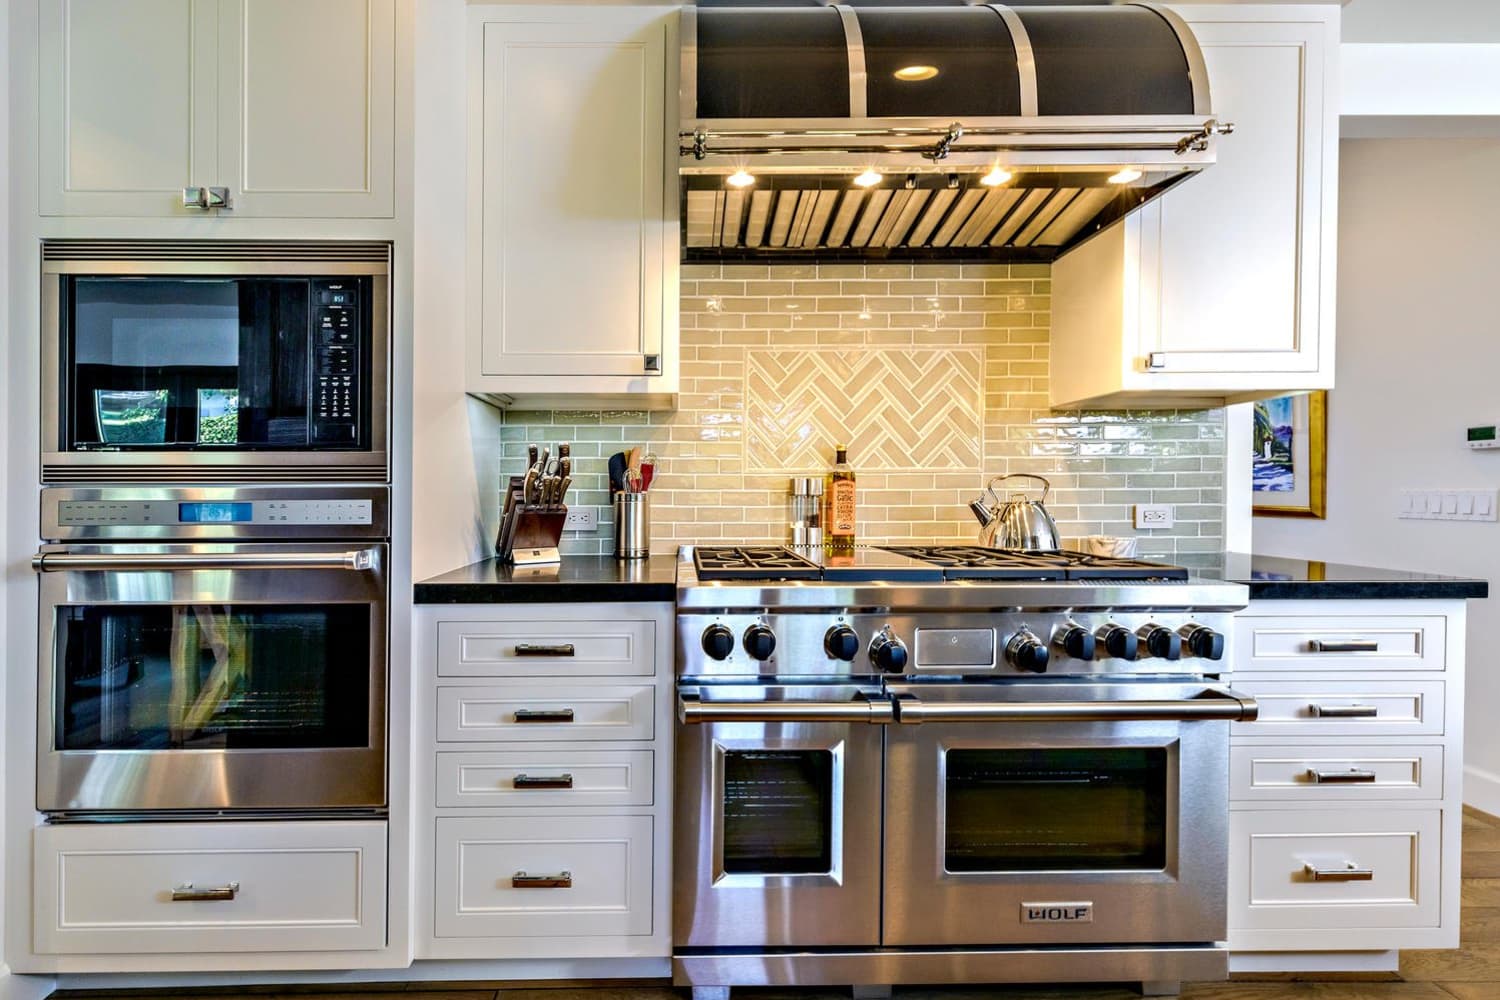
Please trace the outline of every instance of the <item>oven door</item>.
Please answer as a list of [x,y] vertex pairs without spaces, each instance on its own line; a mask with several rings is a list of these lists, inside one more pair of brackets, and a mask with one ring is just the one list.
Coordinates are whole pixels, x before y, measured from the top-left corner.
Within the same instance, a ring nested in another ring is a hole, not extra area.
[[386,545],[361,543],[351,545],[231,544],[45,546],[34,560],[40,580],[37,808],[52,814],[115,814],[175,811],[377,809],[385,805],[385,716],[387,641]]
[[883,733],[892,709],[877,689],[852,685],[784,686],[729,686],[679,689],[674,887],[674,944],[678,947],[876,945],[879,939],[880,823]]
[[912,685],[894,687],[900,724],[889,728],[885,807],[884,944],[889,945],[1179,943],[1223,940],[1226,930],[1228,721],[1254,717],[1254,701],[1200,685],[1141,682],[1132,684]]

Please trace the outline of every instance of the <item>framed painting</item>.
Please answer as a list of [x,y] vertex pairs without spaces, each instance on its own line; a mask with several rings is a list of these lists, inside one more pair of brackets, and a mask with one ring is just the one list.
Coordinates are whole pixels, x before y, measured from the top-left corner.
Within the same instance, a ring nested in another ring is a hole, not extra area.
[[1325,518],[1326,484],[1326,425],[1327,391],[1316,392],[1278,397],[1254,403],[1252,504],[1255,515]]

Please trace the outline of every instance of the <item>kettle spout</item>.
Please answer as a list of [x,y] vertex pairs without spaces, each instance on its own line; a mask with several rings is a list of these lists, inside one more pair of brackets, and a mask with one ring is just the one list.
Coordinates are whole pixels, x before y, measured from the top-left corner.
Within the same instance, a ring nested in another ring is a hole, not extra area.
[[976,499],[970,502],[969,507],[982,527],[988,527],[997,519],[997,514],[981,499]]

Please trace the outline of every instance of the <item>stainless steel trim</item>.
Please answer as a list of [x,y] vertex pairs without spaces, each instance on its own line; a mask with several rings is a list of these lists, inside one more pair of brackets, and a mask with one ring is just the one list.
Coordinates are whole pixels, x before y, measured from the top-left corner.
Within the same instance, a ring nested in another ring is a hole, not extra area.
[[696,693],[684,692],[678,696],[677,716],[680,722],[688,724],[739,723],[820,723],[865,722],[873,724],[888,724],[894,719],[892,704],[889,700],[873,699],[842,702],[794,701],[702,701]]
[[572,773],[565,773],[554,776],[535,776],[522,773],[514,776],[512,786],[517,789],[570,789],[574,787],[574,779]]
[[1024,25],[1017,14],[1006,6],[998,4],[986,4],[1002,18],[1010,34],[1016,53],[1020,93],[1021,115],[1028,117],[1039,117],[1038,86],[1034,51]]
[[389,262],[392,251],[390,244],[377,242],[269,240],[182,240],[63,239],[42,241],[42,257],[44,261],[75,260],[108,261],[206,260],[213,261],[244,260],[352,262],[356,261]]
[[1308,643],[1309,651],[1317,653],[1379,652],[1379,640],[1331,640],[1311,639]]
[[511,878],[511,888],[573,888],[573,878],[571,872],[565,871],[552,875],[531,875],[524,871],[517,871]]
[[42,550],[32,558],[33,569],[39,573],[66,572],[82,570],[116,571],[206,570],[212,569],[346,570],[366,573],[376,568],[376,553],[372,549],[320,552],[273,552],[245,551],[210,553],[143,553],[115,554],[104,552],[81,554]]
[[1343,771],[1330,771],[1313,768],[1307,768],[1307,775],[1314,783],[1327,784],[1340,784],[1373,783],[1377,781],[1377,775],[1375,771],[1356,769],[1351,769]]
[[513,712],[513,722],[520,724],[563,724],[575,722],[575,712],[571,707],[560,709],[518,709]]
[[550,645],[526,643],[518,643],[514,648],[514,655],[518,657],[575,657],[575,645],[571,643],[566,643]]
[[845,35],[849,72],[849,114],[851,118],[866,118],[868,111],[867,97],[868,79],[862,34],[857,15],[853,9],[841,4],[830,4],[839,14]]
[[1130,0],[1124,5],[1135,6],[1150,10],[1166,21],[1176,35],[1188,64],[1193,96],[1195,114],[1213,114],[1210,87],[1210,77],[1200,45],[1185,19],[1178,13],[1158,3],[1141,0]]
[[911,695],[902,695],[896,702],[897,721],[903,724],[1020,722],[1241,721],[1253,721],[1259,713],[1254,698],[1229,691],[1209,691],[1194,699],[1099,701],[1090,702],[1046,701],[965,701],[930,703]]
[[906,950],[895,948],[769,951],[673,955],[673,983],[680,986],[846,986],[852,983],[890,985],[1057,982],[1186,981],[1224,980],[1228,974],[1228,950],[1217,945],[1080,948],[1059,945],[1040,947]]
[[697,17],[696,6],[687,3],[681,10],[679,26],[680,52],[679,109],[684,120],[697,118],[698,47],[697,40]]
[[1323,705],[1315,703],[1309,705],[1310,712],[1313,717],[1342,719],[1351,718],[1369,718],[1378,717],[1378,706],[1357,704],[1345,705]]
[[1354,862],[1347,862],[1343,868],[1324,868],[1308,862],[1304,866],[1304,872],[1308,880],[1316,882],[1339,882],[1372,881],[1374,877],[1373,869],[1363,868],[1358,867]]
[[685,583],[680,566],[676,601],[679,611],[711,611],[775,607],[782,611],[884,609],[901,609],[932,613],[968,610],[1084,611],[1089,609],[1152,612],[1189,609],[1199,612],[1240,610],[1248,604],[1248,590],[1245,585],[1191,580],[1183,582],[968,582],[830,585],[797,581]]
[[231,901],[235,899],[242,885],[237,881],[232,881],[221,887],[207,888],[197,888],[191,883],[185,883],[172,889],[170,896],[171,902],[226,901]]

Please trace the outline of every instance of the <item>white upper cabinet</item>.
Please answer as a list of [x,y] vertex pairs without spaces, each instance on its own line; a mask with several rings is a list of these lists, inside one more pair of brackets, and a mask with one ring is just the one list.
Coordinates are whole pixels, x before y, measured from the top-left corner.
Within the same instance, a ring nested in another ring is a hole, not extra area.
[[1214,405],[1333,385],[1337,150],[1338,129],[1336,92],[1338,8],[1330,6],[1187,6],[1179,9],[1200,42],[1209,69],[1214,115],[1235,125],[1234,134],[1219,140],[1217,163],[1057,261],[1054,268],[1051,405],[1151,406]]
[[[391,217],[394,207],[394,0],[77,0],[42,0],[41,199],[43,214],[68,216]],[[226,187],[231,209],[212,212],[182,204],[184,187]]]
[[577,8],[558,10],[486,7],[471,11],[469,148],[470,392],[496,402],[532,405],[586,395],[640,406],[667,405],[676,391],[678,247],[675,136],[667,117],[675,114],[676,12],[657,8]]

